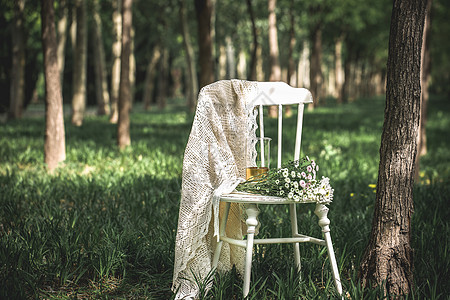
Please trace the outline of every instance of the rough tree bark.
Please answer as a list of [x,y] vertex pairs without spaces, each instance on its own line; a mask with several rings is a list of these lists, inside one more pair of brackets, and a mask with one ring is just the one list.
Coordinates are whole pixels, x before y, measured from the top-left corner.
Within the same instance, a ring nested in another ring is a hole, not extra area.
[[408,294],[413,286],[413,250],[411,246],[411,216],[413,212],[413,204],[414,162],[417,151],[417,142],[416,138],[418,131],[420,111],[420,71],[422,36],[425,14],[426,0],[394,0],[390,28],[389,49],[387,67],[387,83],[385,116],[381,140],[380,157],[375,210],[369,242],[361,262],[360,277],[364,285],[374,284],[383,285],[385,293],[392,295],[401,295]]
[[76,17],[77,19],[75,51],[74,56],[75,57],[74,64],[74,79],[72,103],[72,123],[76,126],[82,126],[86,104],[86,90],[87,68],[87,21],[86,0],[76,0]]
[[132,13],[132,0],[123,0],[122,13],[122,24],[121,67],[120,74],[119,97],[118,130],[118,145],[120,149],[124,149],[131,144],[130,133],[130,123],[129,114],[131,106],[131,97],[130,66],[131,44]]
[[185,57],[187,68],[186,72],[187,92],[187,106],[190,112],[194,112],[196,107],[198,88],[198,83],[196,65],[195,61],[194,52],[192,45],[186,14],[186,9],[185,0],[180,0],[179,2],[180,8],[179,12],[181,29],[183,38],[183,43],[186,53]]
[[121,15],[122,0],[112,0],[113,12],[113,31],[114,40],[112,46],[112,57],[113,63],[111,75],[111,89],[110,93],[111,107],[111,112],[109,121],[114,124],[118,122],[118,107],[119,91],[120,79],[121,57],[121,47],[122,25],[122,13]]
[[62,102],[62,96],[60,80],[60,73],[58,63],[57,50],[57,46],[53,0],[42,0],[41,6],[42,38],[42,43],[44,59],[45,95],[45,114],[46,122],[44,150],[44,160],[47,165],[49,171],[53,171],[57,167],[58,163],[65,160],[65,135]]
[[21,118],[23,110],[25,97],[25,53],[24,14],[25,0],[16,0],[13,5],[14,7],[14,15],[12,27],[12,49],[11,84],[9,118],[16,119]]
[[195,7],[197,19],[199,51],[199,63],[200,69],[199,88],[203,87],[214,81],[214,63],[212,53],[211,19],[212,15],[213,5],[213,0],[195,0]]

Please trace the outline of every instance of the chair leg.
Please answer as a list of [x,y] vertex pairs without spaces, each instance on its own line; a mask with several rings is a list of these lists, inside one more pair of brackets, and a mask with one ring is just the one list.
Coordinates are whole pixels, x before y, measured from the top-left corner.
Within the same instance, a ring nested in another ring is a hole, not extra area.
[[329,229],[330,220],[326,217],[329,210],[325,205],[318,203],[314,212],[318,216],[319,220],[319,225],[322,229],[322,230],[327,248],[330,261],[331,265],[336,288],[339,294],[342,296],[342,287],[341,283],[338,269],[333,247],[331,239],[330,228]]
[[259,210],[256,204],[248,204],[246,209],[247,217],[246,223],[247,227],[247,240],[246,253],[244,274],[243,295],[244,299],[248,295],[250,287],[251,270],[253,250],[254,236],[258,222],[257,217],[259,213]]
[[[292,237],[296,237],[298,234],[298,226],[296,208],[296,204],[290,204],[290,211],[291,225]],[[300,273],[301,270],[301,263],[300,256],[299,243],[293,243],[295,263],[297,268]]]
[[225,235],[226,229],[226,225],[229,213],[230,207],[230,202],[226,202],[225,204],[225,208],[224,213],[221,220],[220,219],[219,230],[219,239],[216,245],[213,258],[212,265],[213,268],[217,268],[218,263],[220,256],[222,248],[223,240],[222,242],[221,237]]

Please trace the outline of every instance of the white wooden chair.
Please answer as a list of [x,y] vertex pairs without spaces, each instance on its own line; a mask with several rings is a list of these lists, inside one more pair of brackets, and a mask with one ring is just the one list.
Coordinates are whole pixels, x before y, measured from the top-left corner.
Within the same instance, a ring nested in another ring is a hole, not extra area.
[[[328,209],[324,204],[316,204],[315,213],[319,219],[319,225],[322,229],[323,235],[323,239],[316,238],[298,233],[296,206],[300,202],[295,202],[286,198],[257,195],[233,191],[235,192],[221,196],[220,201],[225,203],[225,212],[220,222],[219,229],[220,237],[215,250],[213,260],[213,267],[217,267],[223,242],[246,248],[245,268],[243,290],[243,294],[244,298],[248,295],[250,287],[251,269],[252,264],[253,246],[259,244],[292,243],[294,246],[294,252],[295,264],[300,272],[301,267],[299,245],[299,243],[309,242],[327,247],[329,257],[334,278],[335,285],[339,294],[342,295],[342,288],[330,234],[330,221],[327,217]],[[300,152],[304,104],[313,102],[311,94],[307,89],[299,88],[294,88],[282,82],[258,82],[259,93],[254,100],[255,107],[259,108],[259,123],[260,137],[264,137],[264,129],[263,106],[277,105],[278,109],[277,168],[281,168],[282,148],[282,132],[283,128],[282,124],[283,108],[284,105],[298,105],[297,128],[295,142],[295,149],[293,159],[297,161],[300,157]],[[290,205],[290,217],[291,221],[292,237],[278,238],[274,238],[254,239],[255,231],[258,225],[258,221],[257,217],[259,213],[258,205],[270,205],[268,204],[285,205]],[[238,240],[230,238],[225,235],[229,209],[231,203],[242,203],[246,204],[246,214],[247,236],[246,240]],[[300,203],[315,203],[307,200]]]

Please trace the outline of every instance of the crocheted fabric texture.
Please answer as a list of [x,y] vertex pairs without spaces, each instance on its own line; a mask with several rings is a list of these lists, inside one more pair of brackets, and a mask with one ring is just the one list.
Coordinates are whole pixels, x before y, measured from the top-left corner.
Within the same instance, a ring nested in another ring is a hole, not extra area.
[[[183,163],[182,186],[178,225],[176,239],[173,281],[172,290],[177,293],[176,299],[188,299],[197,298],[198,288],[194,279],[194,275],[204,279],[212,269],[212,258],[217,240],[219,220],[221,216],[221,205],[219,201],[220,195],[232,192],[237,185],[245,179],[245,169],[248,164],[254,164],[256,154],[254,150],[256,122],[255,113],[251,102],[257,94],[257,83],[239,80],[224,80],[216,82],[205,87],[200,91],[195,117],[185,152]],[[245,249],[224,243],[217,270],[224,271],[230,270],[234,264],[238,271],[243,275]],[[227,226],[227,236],[234,238],[242,238],[245,225],[242,221],[241,208],[236,204],[231,204]]]

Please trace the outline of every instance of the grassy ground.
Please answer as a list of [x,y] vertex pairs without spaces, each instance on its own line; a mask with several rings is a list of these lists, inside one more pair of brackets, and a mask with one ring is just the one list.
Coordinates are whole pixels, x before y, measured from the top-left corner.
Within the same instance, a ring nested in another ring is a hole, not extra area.
[[[88,116],[81,129],[66,123],[67,161],[53,176],[46,174],[43,164],[44,119],[36,113],[24,119],[0,125],[0,299],[29,298],[65,299],[70,298],[133,298],[170,299],[175,237],[180,193],[182,158],[192,120],[181,108],[174,107],[162,112],[142,112],[137,109],[132,115],[131,133],[132,147],[120,153],[116,147],[116,126],[108,123],[107,118]],[[358,266],[369,235],[374,203],[384,103],[381,98],[372,98],[341,106],[332,105],[307,112],[304,119],[303,152],[316,160],[320,165],[322,174],[331,177],[336,196],[330,207],[332,234],[344,288],[352,299],[376,299],[383,293],[378,289],[362,289],[357,280]],[[415,189],[412,242],[415,253],[414,259],[415,289],[410,299],[446,299],[450,293],[449,219],[450,143],[447,138],[450,125],[450,106],[447,100],[435,98],[430,103],[428,129],[428,154],[422,159],[421,178]],[[298,275],[292,268],[292,252],[289,246],[259,246],[254,257],[251,299],[328,299],[335,296],[326,251],[315,245],[301,245],[303,271]],[[214,286],[204,299],[240,299],[242,282],[235,272],[214,276]],[[280,209],[264,209],[261,217],[263,224],[260,234],[264,236],[287,233],[290,228]],[[299,208],[300,227],[303,232],[321,235],[311,205]],[[285,121],[294,124],[295,117]]]

